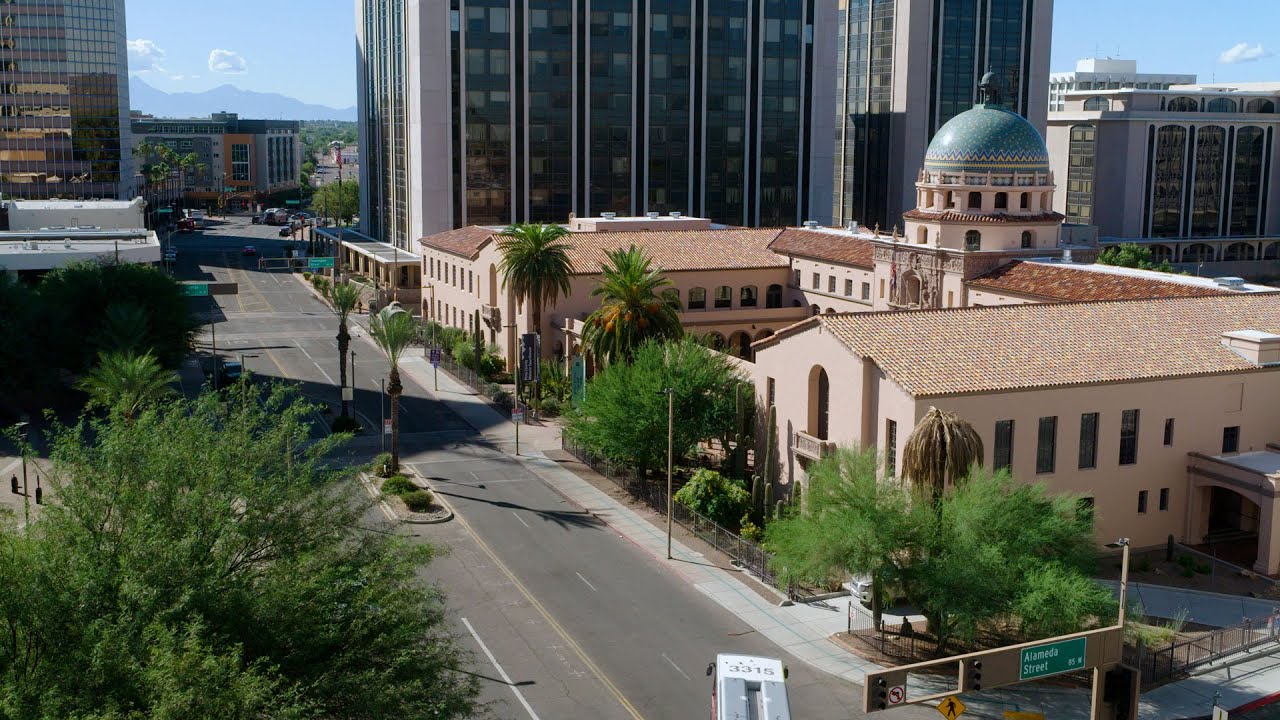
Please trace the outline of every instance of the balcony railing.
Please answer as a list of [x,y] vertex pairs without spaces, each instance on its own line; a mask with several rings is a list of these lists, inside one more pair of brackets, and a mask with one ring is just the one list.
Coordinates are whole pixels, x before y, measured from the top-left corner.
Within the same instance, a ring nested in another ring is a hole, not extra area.
[[801,431],[794,431],[792,446],[797,454],[815,460],[819,460],[832,452],[835,443],[825,441]]

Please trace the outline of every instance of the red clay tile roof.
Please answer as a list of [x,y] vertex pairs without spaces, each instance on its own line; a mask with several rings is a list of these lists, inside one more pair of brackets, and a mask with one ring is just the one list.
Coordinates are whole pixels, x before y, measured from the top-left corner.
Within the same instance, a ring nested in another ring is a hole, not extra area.
[[421,245],[440,250],[471,259],[474,259],[491,238],[501,232],[491,228],[479,226],[470,226],[426,236],[419,241]]
[[1048,212],[1031,215],[1016,215],[1003,213],[997,214],[980,214],[959,212],[954,210],[938,211],[924,211],[913,209],[903,213],[903,217],[908,220],[962,222],[967,223],[1052,223],[1060,222],[1065,219],[1064,215],[1054,212]]
[[1280,296],[1274,293],[1249,293],[1204,297],[1102,302],[1030,304],[941,310],[832,314],[809,318],[756,345],[759,351],[820,324],[859,356],[869,357],[916,397],[1120,382],[1260,370],[1221,344],[1222,332],[1250,329],[1280,334]]
[[998,292],[1008,292],[1051,301],[1093,301],[1185,297],[1203,297],[1236,293],[1218,289],[1164,280],[1034,262],[1014,261],[967,282],[970,287]]
[[607,261],[606,252],[635,246],[644,249],[655,266],[665,271],[771,268],[788,266],[788,260],[769,250],[770,243],[779,233],[780,229],[755,229],[727,228],[723,229],[673,231],[607,231],[572,233],[565,238],[571,243],[569,254],[575,274],[596,274]]
[[780,233],[770,246],[775,253],[791,256],[797,256],[844,265],[868,268],[874,267],[872,243],[865,239],[844,233],[794,228],[787,228]]

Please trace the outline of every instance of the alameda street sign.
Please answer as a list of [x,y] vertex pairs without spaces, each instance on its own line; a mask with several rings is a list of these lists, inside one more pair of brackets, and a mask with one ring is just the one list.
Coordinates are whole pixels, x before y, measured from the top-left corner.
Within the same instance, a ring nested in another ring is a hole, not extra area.
[[1019,681],[1039,678],[1080,669],[1085,667],[1086,646],[1086,638],[1082,637],[1022,649],[1020,654]]

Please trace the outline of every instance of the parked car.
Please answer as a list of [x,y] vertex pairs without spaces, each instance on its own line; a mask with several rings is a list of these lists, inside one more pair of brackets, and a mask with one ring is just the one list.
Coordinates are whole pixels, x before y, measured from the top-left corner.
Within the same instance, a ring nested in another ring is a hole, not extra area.
[[220,358],[213,360],[206,358],[202,362],[202,370],[207,381],[212,381],[215,366],[219,372],[219,384],[224,386],[237,383],[243,373],[241,363],[237,361],[224,361]]
[[256,225],[262,223],[262,217],[259,215],[253,215],[251,218],[251,223]]
[[185,211],[186,213],[186,217],[194,222],[196,227],[204,228],[206,219],[203,210],[197,209],[189,209]]
[[242,256],[256,256],[257,252],[256,247],[252,245],[245,245],[242,249]]
[[177,223],[177,231],[187,233],[196,231],[196,222],[191,218],[180,218]]
[[279,208],[270,208],[265,211],[263,215],[263,223],[270,225],[281,225],[289,222],[289,211]]
[[280,228],[278,235],[281,237],[290,237],[293,232],[293,226],[285,226]]
[[291,221],[298,222],[309,225],[310,224],[314,224],[315,218],[315,214],[303,211],[302,212],[298,212],[292,215]]

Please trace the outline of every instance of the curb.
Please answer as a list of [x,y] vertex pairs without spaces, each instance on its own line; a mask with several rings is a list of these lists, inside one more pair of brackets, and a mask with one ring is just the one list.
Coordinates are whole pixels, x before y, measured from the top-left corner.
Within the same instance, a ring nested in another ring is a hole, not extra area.
[[[423,487],[425,483],[420,477],[415,480],[414,484],[433,492],[436,502],[446,511],[443,516],[437,517],[422,513],[416,513],[410,512],[407,516],[403,516],[394,510],[391,505],[384,500],[381,492],[365,472],[359,472],[358,477],[365,486],[367,492],[374,498],[388,518],[404,524],[440,524],[454,519],[454,512],[434,489],[427,485]],[[409,470],[405,477],[416,476],[416,472]]]

